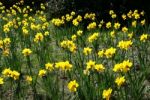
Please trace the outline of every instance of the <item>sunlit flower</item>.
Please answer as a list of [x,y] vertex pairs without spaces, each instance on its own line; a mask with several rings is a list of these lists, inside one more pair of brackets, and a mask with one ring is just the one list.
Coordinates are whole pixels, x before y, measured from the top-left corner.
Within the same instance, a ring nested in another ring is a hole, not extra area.
[[103,94],[101,95],[103,95],[103,99],[110,100],[110,98],[112,93],[112,89],[110,88],[106,90],[103,90]]
[[103,57],[104,55],[104,50],[100,50],[99,52],[98,50],[98,57]]
[[121,77],[117,77],[115,81],[115,82],[117,85],[119,87],[125,83],[125,77],[123,76]]
[[121,63],[115,64],[114,68],[113,69],[114,72],[125,72],[125,73],[129,71],[133,64],[132,62],[128,60],[125,60]]
[[86,47],[85,49],[84,47],[83,54],[86,55],[91,54],[92,48]]
[[93,23],[90,23],[87,27],[88,30],[95,29],[97,25],[96,22],[91,22]]
[[109,28],[107,29],[111,28],[111,22],[107,22],[106,24],[106,28]]
[[76,14],[73,10],[71,13],[72,17],[73,16]]
[[133,64],[133,63],[128,60],[124,60],[122,63],[122,66],[121,71],[125,72],[129,71]]
[[100,28],[103,26],[104,22],[105,21],[101,20],[98,26]]
[[10,38],[5,38],[3,41],[4,45],[10,45],[11,41]]
[[46,72],[47,73],[45,69],[42,69],[41,71],[40,69],[38,74],[41,78],[42,77],[46,76]]
[[117,46],[118,47],[125,50],[129,50],[127,49],[132,46],[133,42],[131,40],[125,41],[124,42],[123,40],[119,42]]
[[135,27],[136,27],[137,23],[136,19],[135,21],[132,21],[132,26]]
[[27,48],[23,49],[22,53],[24,56],[28,56],[32,53],[31,49]]
[[44,41],[43,40],[44,37],[42,33],[38,33],[35,35],[34,42]]
[[115,13],[113,12],[115,11],[111,10],[109,11],[109,15],[111,15]]
[[136,13],[135,15],[134,13],[134,18],[137,19],[141,18],[140,17],[140,14]]
[[68,89],[72,92],[76,92],[78,87],[79,87],[79,84],[75,81],[77,80],[73,80],[74,81],[70,81],[68,84]]
[[99,35],[99,33],[93,33],[92,35],[88,37],[88,41],[91,43],[96,40],[97,40],[97,39]]
[[112,14],[111,16],[114,20],[117,16],[116,14]]
[[132,39],[133,35],[133,32],[129,33],[128,34],[128,38],[131,39]]
[[118,72],[121,71],[122,65],[122,63],[118,63],[117,65],[116,63],[113,69],[114,72]]
[[126,15],[124,14],[122,14],[122,19],[125,20],[126,20]]
[[116,48],[110,47],[112,48],[106,49],[106,50],[104,54],[106,57],[107,58],[111,58],[116,52]]
[[72,23],[74,26],[78,26],[79,24],[80,23],[76,20],[78,19],[74,19],[72,22]]
[[82,16],[80,15],[79,15],[74,19],[73,18],[72,23],[74,26],[78,26],[79,24],[82,20]]
[[131,18],[132,18],[132,11],[130,10],[127,14],[128,17]]
[[142,22],[140,22],[142,26],[145,25],[146,20],[144,19],[142,20],[140,21]]
[[140,37],[140,41],[145,42],[148,38],[148,34],[142,34]]
[[113,39],[115,36],[115,31],[114,30],[110,32],[110,35]]
[[102,64],[96,64],[95,67],[96,71],[98,72],[102,72],[106,69],[105,68]]
[[64,22],[65,24],[64,19],[62,19],[56,18],[57,19],[53,18],[55,19],[52,19],[52,23],[56,26],[60,26],[64,24]]
[[122,32],[124,32],[124,33],[128,31],[128,28],[126,27],[122,27]]
[[143,11],[139,13],[142,14],[140,15],[144,16],[145,12]]
[[44,35],[47,36],[49,35],[49,32],[47,31],[45,31]]
[[15,80],[19,79],[20,73],[17,71],[13,70],[11,73],[11,77]]
[[7,68],[3,70],[2,73],[5,77],[10,77],[12,72],[10,69],[11,68]]
[[120,23],[116,22],[118,23],[114,23],[114,27],[115,29],[119,29],[120,27]]
[[78,36],[80,36],[84,33],[83,32],[82,30],[78,30],[77,33]]
[[73,18],[73,16],[72,15],[66,14],[66,21],[68,21],[68,22],[72,20]]
[[95,20],[96,15],[94,14],[96,13],[89,13],[91,14],[87,13],[86,13],[84,17],[84,19],[88,19]]
[[68,62],[70,61],[66,61],[64,62],[59,62],[55,63],[55,67],[60,69],[64,71],[71,70],[72,66],[73,65]]
[[75,34],[71,36],[72,41],[76,41],[77,37],[77,35]]
[[95,61],[90,60],[85,64],[87,65],[86,68],[88,70],[96,68],[95,67]]
[[73,41],[67,40],[65,40],[61,42],[60,45],[61,47],[68,50],[73,53],[75,53],[77,48],[76,49],[76,45]]
[[5,56],[9,56],[10,52],[10,50],[8,49],[3,49],[3,55]]
[[48,71],[52,71],[54,68],[52,63],[46,63],[45,65],[45,69],[50,70]]

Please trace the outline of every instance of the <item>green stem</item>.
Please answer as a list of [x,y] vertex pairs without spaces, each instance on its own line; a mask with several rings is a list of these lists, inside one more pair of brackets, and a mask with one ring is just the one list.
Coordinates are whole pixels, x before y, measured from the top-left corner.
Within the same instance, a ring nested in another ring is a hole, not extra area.
[[62,86],[63,84],[62,89],[63,89],[62,92],[62,100],[66,100],[64,98],[65,95],[64,90],[65,86],[64,88],[65,84],[65,78],[64,80],[65,76],[65,70],[63,73],[63,81]]
[[30,72],[30,76],[32,76],[32,72],[31,65],[32,67],[31,63],[30,58],[31,57],[27,56],[27,62]]

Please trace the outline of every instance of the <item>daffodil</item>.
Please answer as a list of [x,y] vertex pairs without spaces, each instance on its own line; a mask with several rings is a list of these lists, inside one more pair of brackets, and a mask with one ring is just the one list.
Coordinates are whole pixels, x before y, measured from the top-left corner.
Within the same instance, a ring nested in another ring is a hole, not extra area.
[[148,34],[142,34],[140,37],[140,41],[145,42],[146,42],[146,41],[148,38]]
[[102,93],[103,99],[110,100],[111,95],[112,93],[112,89],[110,87],[109,89],[103,90],[103,95]]
[[48,71],[52,71],[54,69],[53,64],[48,62],[48,63],[45,64],[45,69],[50,70]]
[[83,54],[86,55],[91,54],[92,48],[86,47],[85,49],[84,47]]
[[76,92],[78,87],[79,87],[79,84],[75,81],[77,80],[73,80],[74,81],[70,81],[68,84],[68,89],[72,92]]
[[41,78],[42,77],[46,76],[47,71],[45,69],[41,69],[41,71],[40,69],[38,74]]
[[22,53],[24,56],[28,56],[32,53],[31,49],[27,48],[23,49]]
[[119,87],[125,83],[125,77],[123,76],[121,77],[117,77],[115,81],[115,82],[117,85]]

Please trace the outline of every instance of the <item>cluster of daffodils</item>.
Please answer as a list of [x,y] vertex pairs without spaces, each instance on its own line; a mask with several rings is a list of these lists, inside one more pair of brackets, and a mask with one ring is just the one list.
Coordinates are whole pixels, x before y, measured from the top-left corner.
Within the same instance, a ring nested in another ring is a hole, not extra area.
[[10,38],[5,38],[2,40],[0,40],[0,50],[1,48],[4,56],[9,56],[10,50],[11,41]]
[[99,36],[99,33],[96,32],[94,33],[90,36],[88,38],[88,42],[92,43],[93,42],[97,40]]
[[114,72],[125,72],[125,73],[129,71],[131,68],[133,64],[132,62],[128,60],[125,60],[121,63],[119,63],[115,64],[114,68],[113,69]]
[[88,74],[89,76],[89,71],[92,70],[94,70],[98,72],[102,72],[106,69],[105,68],[103,64],[96,64],[96,62],[91,60],[89,60],[86,64],[86,69],[84,70],[84,74]]
[[20,73],[19,72],[15,70],[11,70],[10,68],[7,68],[3,70],[2,73],[4,77],[8,77],[9,78],[10,77],[14,79],[14,80],[18,80],[20,75]]
[[73,41],[69,40],[65,40],[61,42],[60,45],[61,47],[70,51],[71,52],[75,53],[77,48],[76,45]]
[[76,27],[78,25],[81,20],[82,22],[82,17],[81,16],[77,16],[77,19],[76,17],[73,21],[73,19],[76,14],[73,10],[70,14],[65,14],[67,15],[60,17],[62,18],[53,18],[51,22],[56,26],[58,27],[63,25],[68,22],[72,21],[72,22]]
[[65,23],[63,17],[62,19],[56,18],[54,19],[52,19],[52,23],[56,26],[60,26],[64,24]]
[[102,19],[98,25],[99,28],[101,29],[104,24],[104,21]]
[[87,13],[84,15],[84,19],[88,19],[95,20],[96,18],[96,14],[94,13]]
[[88,30],[95,29],[97,25],[96,26],[96,22],[91,22],[93,23],[89,23],[89,25],[87,27]]
[[[13,96],[18,98],[26,93],[19,88],[26,87],[27,92],[31,88],[36,96],[36,91],[40,93],[37,87],[41,87],[49,98],[59,99],[63,99],[63,100],[72,96],[78,99],[89,99],[94,100],[103,99],[110,100],[112,96],[116,99],[131,99],[136,98],[139,94],[136,95],[134,89],[138,91],[142,88],[139,85],[141,81],[138,75],[139,73],[145,75],[141,70],[133,71],[132,67],[139,65],[142,67],[149,66],[149,52],[148,54],[149,46],[149,33],[144,29],[146,24],[146,19],[144,19],[144,11],[141,12],[137,10],[130,11],[119,16],[112,10],[108,11],[112,20],[105,20],[97,18],[96,13],[87,13],[79,15],[73,11],[64,15],[59,18],[54,18],[49,21],[44,11],[46,9],[46,5],[42,3],[40,6],[41,10],[36,10],[33,17],[33,9],[29,6],[24,7],[22,5],[24,1],[22,0],[20,2],[7,9],[0,2],[0,16],[1,20],[0,41],[0,66],[2,71],[0,77],[0,86],[2,93],[9,90],[7,86],[12,85],[13,89],[18,92],[19,96]],[[128,21],[128,25],[126,25],[117,19],[121,17],[123,22]],[[8,69],[2,66],[13,66]],[[23,84],[24,80],[27,84]],[[128,87],[124,87],[126,83]],[[67,87],[69,91],[65,91]],[[130,90],[129,94],[126,90]],[[140,54],[137,56],[134,54]],[[69,93],[73,91],[73,94]],[[20,98],[24,100],[24,97]],[[139,33],[139,28],[141,33]],[[18,95],[13,93],[11,94]],[[135,80],[135,82],[131,81]]]
[[109,13],[114,20],[117,16],[113,10],[110,10]]
[[116,48],[110,47],[112,48],[105,49],[107,50],[101,49],[103,50],[98,51],[98,56],[100,57],[104,57],[105,56],[107,58],[112,58],[116,52]]
[[55,63],[55,67],[58,69],[61,69],[63,71],[71,70],[73,65],[68,62],[70,61],[66,61],[64,62],[59,62]]
[[120,41],[118,44],[118,47],[121,49],[128,50],[128,48],[132,46],[133,42],[131,40],[127,41],[122,41],[124,40]]
[[65,18],[66,16],[66,21],[68,21],[68,22],[72,20],[76,13],[73,11],[69,14],[66,14]]
[[80,15],[79,15],[74,19],[73,18],[72,23],[74,26],[78,26],[79,24],[82,20],[82,16]]
[[54,64],[49,62],[45,64],[45,68],[44,69],[40,69],[38,73],[38,76],[42,78],[42,77],[46,76],[48,72],[51,72],[55,70],[53,69],[60,69],[62,71],[68,71],[72,69],[73,65],[69,63],[71,62],[67,61],[59,61],[61,62],[57,62]]

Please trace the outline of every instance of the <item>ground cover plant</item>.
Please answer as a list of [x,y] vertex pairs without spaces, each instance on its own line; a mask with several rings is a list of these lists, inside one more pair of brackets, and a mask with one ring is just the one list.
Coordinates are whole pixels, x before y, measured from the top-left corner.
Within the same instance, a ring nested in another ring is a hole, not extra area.
[[51,20],[47,20],[47,15],[44,11],[46,7],[46,4],[41,4],[41,10],[37,10],[35,14],[31,14],[34,10],[28,6],[22,8],[18,6],[22,3],[18,3],[7,9],[0,2],[0,74],[0,99],[3,100],[65,100],[104,100],[102,99],[111,100],[146,100],[150,99],[150,67],[150,57],[149,26],[144,17],[144,11],[135,10],[131,10],[127,13],[122,13],[121,17],[122,21],[118,20],[118,16],[113,9],[107,12],[111,19],[110,21],[101,20],[97,19],[97,14],[90,12],[80,15],[73,11],[59,18],[54,18]]

